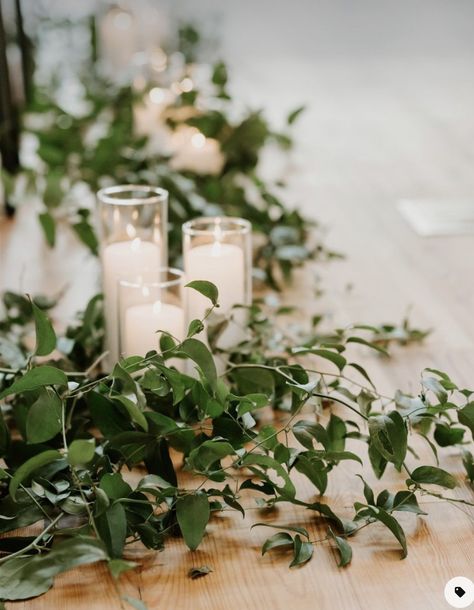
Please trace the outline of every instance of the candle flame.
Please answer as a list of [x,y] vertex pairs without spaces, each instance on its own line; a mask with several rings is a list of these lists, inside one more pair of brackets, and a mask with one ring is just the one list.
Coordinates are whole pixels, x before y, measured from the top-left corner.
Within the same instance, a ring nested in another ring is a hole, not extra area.
[[149,287],[145,285],[145,286],[142,287],[142,295],[146,298],[150,296],[150,292]]
[[165,97],[165,93],[163,89],[159,87],[155,87],[151,89],[149,93],[149,97],[152,103],[157,104],[157,105],[163,102]]
[[194,148],[198,149],[202,149],[205,145],[206,141],[206,137],[200,132],[196,132],[198,133],[193,134],[191,138],[191,142]]
[[216,222],[214,230],[214,242],[212,246],[212,256],[220,256],[221,254],[222,247],[221,242],[222,242],[223,234],[220,223]]
[[131,224],[129,222],[126,227],[126,231],[127,235],[130,239],[134,239],[136,236],[136,231],[135,227]]
[[162,306],[162,305],[161,301],[155,301],[153,304],[153,313],[157,315],[161,312]]

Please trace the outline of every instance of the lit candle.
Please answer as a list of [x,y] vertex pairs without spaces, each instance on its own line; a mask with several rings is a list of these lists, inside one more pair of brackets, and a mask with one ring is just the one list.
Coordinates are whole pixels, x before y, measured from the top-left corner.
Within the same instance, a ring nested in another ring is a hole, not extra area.
[[132,59],[134,54],[137,50],[139,37],[135,15],[130,12],[119,7],[112,7],[101,21],[99,31],[99,38],[101,57],[105,67],[113,77],[123,77],[123,73],[130,69]]
[[172,103],[174,96],[171,91],[158,87],[154,87],[144,96],[140,103],[135,104],[133,108],[134,129],[136,134],[142,136],[148,136],[152,147],[155,152],[160,152],[163,154],[170,154],[171,146],[171,131],[167,125],[163,117],[163,113],[168,106]]
[[104,247],[102,255],[103,263],[104,300],[107,337],[107,347],[109,351],[109,363],[115,363],[119,356],[118,335],[119,331],[118,318],[118,283],[120,279],[138,280],[142,275],[144,271],[155,272],[158,276],[161,260],[160,246],[155,243],[136,238],[132,240],[112,243]]
[[[219,313],[228,314],[234,305],[245,303],[245,263],[243,249],[234,244],[222,243],[218,238],[220,234],[216,230],[216,239],[214,243],[196,246],[189,249],[185,256],[185,272],[187,281],[200,280],[206,280],[215,284],[219,292],[219,302],[220,306]],[[189,320],[196,319],[202,319],[210,304],[209,300],[198,292],[189,290],[187,294],[187,307]]]
[[159,350],[159,342],[160,334],[156,331],[165,331],[181,342],[184,337],[184,313],[182,308],[175,305],[157,301],[153,303],[138,304],[128,307],[125,312],[123,348],[123,356],[139,355],[144,356],[148,351]]
[[197,174],[206,175],[206,174],[215,175],[220,173],[223,167],[225,160],[218,141],[212,138],[207,138],[200,131],[193,127],[183,127],[174,132],[171,144],[173,155],[170,161],[170,167],[177,171],[191,171]]

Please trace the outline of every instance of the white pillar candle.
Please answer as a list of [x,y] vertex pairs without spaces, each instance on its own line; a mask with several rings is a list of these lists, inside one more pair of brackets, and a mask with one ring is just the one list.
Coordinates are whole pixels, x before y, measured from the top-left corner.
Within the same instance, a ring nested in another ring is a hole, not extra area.
[[[215,284],[219,292],[219,302],[220,306],[219,313],[228,314],[235,304],[243,304],[245,300],[245,263],[243,249],[236,245],[215,241],[214,243],[196,246],[189,249],[186,254],[185,263],[185,272],[187,282],[195,280],[206,280]],[[210,304],[209,300],[197,292],[189,289],[186,293],[187,301],[187,311],[189,320],[196,319],[202,319]]]
[[182,308],[175,305],[157,301],[153,303],[147,303],[130,306],[126,309],[124,322],[123,355],[127,357],[133,355],[144,356],[148,351],[155,350],[159,351],[159,343],[160,335],[159,330],[167,332],[180,341],[184,339],[184,313]]
[[104,247],[102,255],[105,316],[107,339],[107,347],[109,351],[108,363],[112,365],[118,360],[119,354],[118,336],[119,332],[118,311],[118,282],[122,279],[137,281],[145,272],[152,273],[156,270],[156,277],[161,265],[161,256],[159,244],[136,238],[132,240],[112,243]]

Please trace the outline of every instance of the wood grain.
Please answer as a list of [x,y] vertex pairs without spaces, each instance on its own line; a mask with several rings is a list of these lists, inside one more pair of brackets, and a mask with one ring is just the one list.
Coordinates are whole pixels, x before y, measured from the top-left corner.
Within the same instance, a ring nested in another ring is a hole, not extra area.
[[[241,67],[239,85],[246,98],[281,110],[304,98],[314,101],[298,131],[298,146],[287,169],[290,198],[330,227],[329,244],[347,253],[347,259],[301,272],[284,297],[288,303],[304,304],[305,313],[331,312],[331,323],[399,321],[411,305],[414,324],[435,329],[424,345],[397,350],[389,362],[356,348],[381,390],[391,394],[396,387],[417,392],[421,368],[432,366],[448,371],[456,382],[474,387],[474,312],[473,266],[474,236],[421,239],[415,235],[396,212],[395,201],[402,197],[474,196],[474,130],[472,65],[468,61],[320,60],[309,63],[295,59],[268,61]],[[409,608],[441,610],[447,608],[442,592],[446,581],[457,574],[474,578],[473,510],[428,499],[421,504],[429,514],[424,518],[405,513],[401,518],[408,535],[409,555],[403,562],[395,539],[381,526],[366,528],[353,540],[354,560],[349,569],[337,569],[334,551],[325,543],[316,548],[314,560],[301,569],[287,570],[288,557],[278,553],[260,557],[260,544],[270,534],[262,528],[249,529],[257,521],[304,525],[315,539],[326,536],[324,526],[309,512],[288,505],[264,515],[251,504],[246,518],[226,512],[213,517],[200,550],[190,553],[179,539],[171,539],[161,554],[132,549],[129,555],[140,561],[140,569],[123,577],[120,585],[127,594],[144,600],[150,609],[173,608],[180,610],[235,610],[247,607],[270,609],[368,610]],[[53,291],[69,286],[58,316],[65,320],[97,287],[97,263],[73,245],[73,238],[65,233],[54,253],[43,247],[32,211],[24,209],[15,223],[2,225],[0,232],[0,285],[30,291]],[[103,566],[91,566],[57,577],[54,589],[39,599],[10,606],[23,610],[116,609],[121,607],[112,583]],[[361,486],[353,474],[360,471],[380,490],[369,468],[347,463],[337,469],[330,481],[326,499],[348,516],[353,502],[361,498]],[[186,577],[189,568],[207,564],[215,571],[195,582]],[[458,462],[448,449],[441,464],[461,478]],[[404,479],[391,469],[383,484],[395,489]],[[316,300],[312,274],[320,276],[324,294]],[[311,485],[301,480],[301,497],[314,497]],[[464,484],[455,493],[474,500],[473,491]],[[427,448],[417,444],[416,449],[425,453]]]

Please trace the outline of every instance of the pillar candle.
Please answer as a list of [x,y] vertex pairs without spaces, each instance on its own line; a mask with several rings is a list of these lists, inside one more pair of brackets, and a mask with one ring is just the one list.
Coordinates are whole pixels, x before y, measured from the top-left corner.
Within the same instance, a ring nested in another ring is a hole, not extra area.
[[149,351],[159,349],[159,342],[160,334],[158,330],[167,332],[180,341],[184,339],[184,313],[182,308],[175,305],[157,301],[153,303],[147,303],[130,306],[126,309],[124,322],[123,355],[127,357],[133,355],[143,356]]
[[[215,241],[214,243],[196,246],[187,250],[185,262],[186,281],[201,280],[206,280],[215,284],[219,292],[220,313],[227,314],[235,304],[242,304],[245,300],[245,273],[244,252],[239,246]],[[209,300],[194,290],[186,290],[188,319],[202,319],[206,310],[210,305]]]
[[102,255],[105,315],[107,339],[107,347],[109,351],[108,361],[111,366],[118,360],[119,354],[118,336],[119,332],[118,311],[118,282],[122,279],[137,281],[145,272],[152,273],[156,270],[156,277],[161,264],[160,246],[150,241],[144,241],[139,238],[131,240],[112,243],[104,247]]

